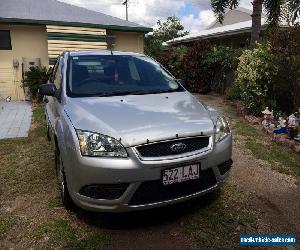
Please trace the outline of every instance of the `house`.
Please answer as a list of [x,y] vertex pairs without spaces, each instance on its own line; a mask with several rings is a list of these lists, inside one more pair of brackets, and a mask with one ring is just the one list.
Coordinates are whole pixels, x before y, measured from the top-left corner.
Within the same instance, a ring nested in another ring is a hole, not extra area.
[[88,50],[107,49],[107,36],[114,36],[114,49],[124,51],[143,52],[144,46],[144,35],[153,29],[141,25],[97,12],[83,8],[53,0],[0,0],[0,100],[10,95],[13,100],[23,100],[25,96],[23,88],[21,86],[24,72],[34,65],[46,66],[53,65],[58,55],[65,50]]
[[[222,24],[216,20],[205,29],[185,36],[176,38],[172,40],[166,42],[166,46],[191,45],[196,41],[203,40],[208,40],[212,43],[217,45],[221,45],[235,47],[244,47],[248,45],[250,41],[251,34],[252,20],[252,11],[241,7],[234,8],[236,9],[229,10],[225,13],[224,18]],[[262,30],[261,35],[263,35],[266,28],[266,20],[264,14],[262,20]]]

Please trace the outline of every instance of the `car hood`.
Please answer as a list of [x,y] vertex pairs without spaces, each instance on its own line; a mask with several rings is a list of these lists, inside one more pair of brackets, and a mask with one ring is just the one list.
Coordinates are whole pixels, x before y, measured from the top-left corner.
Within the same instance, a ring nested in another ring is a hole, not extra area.
[[199,135],[211,135],[213,132],[213,121],[207,109],[188,92],[176,92],[172,93],[141,95],[134,95],[106,97],[71,98],[66,101],[65,110],[74,127],[78,129],[96,132],[120,139],[125,146],[133,146],[142,144],[155,141],[176,138],[176,136],[183,137]]

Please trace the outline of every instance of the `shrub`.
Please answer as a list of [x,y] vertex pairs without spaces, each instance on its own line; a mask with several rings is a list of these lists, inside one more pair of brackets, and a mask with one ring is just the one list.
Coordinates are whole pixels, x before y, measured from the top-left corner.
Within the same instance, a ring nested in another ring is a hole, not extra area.
[[162,53],[163,46],[162,45],[162,41],[158,39],[154,36],[153,35],[149,35],[145,37],[145,49],[144,53],[149,56],[154,57],[158,56],[161,52]]
[[175,77],[180,79],[181,78],[183,74],[182,69],[183,58],[187,50],[187,47],[183,46],[179,46],[181,47],[177,47],[171,48],[162,52],[159,56],[156,57],[156,60],[169,70]]
[[274,76],[276,76],[278,71],[278,67],[274,63],[274,57],[267,45],[258,44],[258,46],[251,50],[249,49],[245,50],[239,58],[239,63],[236,72],[236,78],[234,86],[235,92],[242,101],[245,107],[246,111],[258,115],[267,106],[275,110],[278,108],[277,105],[275,93]]
[[181,78],[186,82],[186,86],[189,90],[193,92],[206,93],[210,91],[211,87],[211,73],[210,69],[203,67],[203,62],[205,59],[207,54],[211,48],[211,46],[208,42],[204,41],[200,41],[195,43],[192,47],[189,47],[186,53],[183,57],[182,62],[182,70],[184,73]]
[[300,45],[300,25],[296,25],[295,27],[291,27],[285,30],[281,30],[272,34],[269,38],[271,51],[274,55],[274,62],[278,67],[278,73],[274,79],[275,85],[275,95],[278,105],[282,111],[289,113],[294,112],[298,108],[300,108]]
[[39,99],[38,96],[38,87],[42,84],[46,83],[48,79],[48,71],[46,67],[31,67],[30,70],[25,73],[25,78],[23,81],[23,87],[28,87],[31,94],[32,99]]
[[234,80],[234,71],[236,70],[238,63],[238,57],[242,54],[242,49],[237,49],[228,47],[220,46],[215,46],[207,53],[202,63],[203,67],[209,71],[211,75],[211,81],[210,85],[212,90],[219,93],[224,94],[225,90],[231,85]]

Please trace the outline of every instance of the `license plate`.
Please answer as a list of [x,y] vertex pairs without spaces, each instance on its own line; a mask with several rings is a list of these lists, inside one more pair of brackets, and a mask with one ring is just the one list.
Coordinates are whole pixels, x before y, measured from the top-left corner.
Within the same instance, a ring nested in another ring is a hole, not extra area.
[[178,183],[199,178],[200,170],[200,166],[199,164],[195,164],[193,165],[192,165],[180,167],[169,169],[163,171],[163,185],[169,185],[171,184]]

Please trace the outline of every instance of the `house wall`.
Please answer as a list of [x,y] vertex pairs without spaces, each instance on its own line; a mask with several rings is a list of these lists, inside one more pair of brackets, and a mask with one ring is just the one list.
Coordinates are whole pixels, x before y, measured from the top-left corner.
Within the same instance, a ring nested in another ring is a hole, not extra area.
[[[63,50],[82,50],[107,49],[105,38],[106,33],[116,37],[115,50],[136,52],[143,53],[144,49],[144,33],[134,32],[109,31],[98,29],[60,26],[30,25],[18,25],[0,24],[0,30],[10,30],[11,36],[12,50],[0,50],[0,99],[11,96],[13,100],[25,100],[24,90],[21,86],[22,82],[22,62],[23,58],[40,58],[42,66],[49,67],[49,58],[52,65],[56,58]],[[13,68],[13,60],[19,61],[19,68]]]
[[107,49],[106,36],[106,30],[104,29],[93,28],[81,27],[57,26],[47,25],[48,41],[48,52],[50,63],[51,65],[55,62],[57,57],[64,51],[83,50],[103,50]]
[[[0,30],[10,30],[11,38],[12,50],[0,50],[0,99],[5,97],[10,96],[14,99],[20,100],[24,99],[24,92],[21,87],[22,73],[22,58],[40,58],[42,66],[48,66],[48,53],[47,34],[45,26],[13,25],[6,25],[0,24]],[[14,69],[13,64],[13,60],[17,60],[19,63],[19,67]]]
[[132,52],[143,53],[144,51],[144,33],[132,32],[127,32],[111,31],[107,31],[107,34],[110,35],[115,36],[115,43],[114,50],[121,51],[127,51]]

